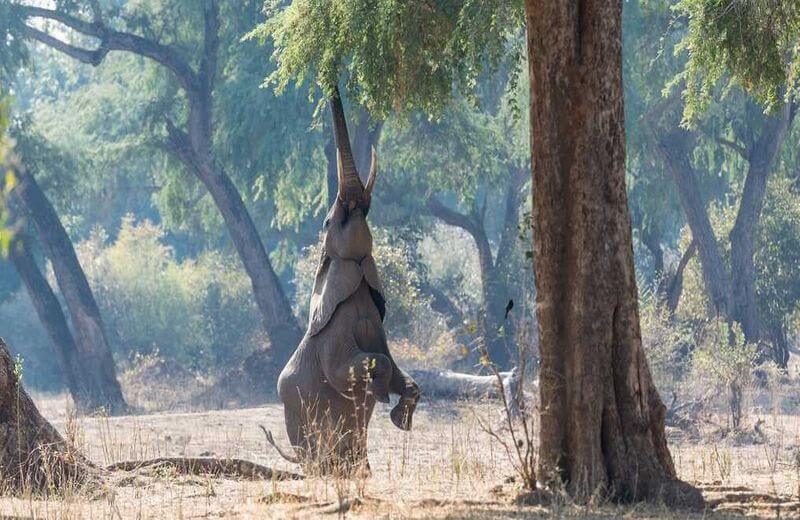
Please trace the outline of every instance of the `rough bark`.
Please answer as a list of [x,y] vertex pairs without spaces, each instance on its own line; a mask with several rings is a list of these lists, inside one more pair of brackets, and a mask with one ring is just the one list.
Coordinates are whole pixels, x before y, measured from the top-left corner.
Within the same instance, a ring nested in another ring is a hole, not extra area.
[[254,296],[273,350],[276,365],[281,367],[303,335],[291,312],[291,308],[264,249],[262,241],[241,197],[227,173],[216,163],[213,147],[213,95],[219,47],[219,9],[217,0],[203,2],[204,18],[204,38],[196,70],[184,59],[177,47],[160,43],[137,35],[113,29],[102,22],[102,16],[92,23],[58,10],[20,5],[12,6],[25,20],[40,19],[57,21],[85,36],[89,36],[100,40],[99,46],[93,50],[69,44],[31,25],[25,25],[22,30],[26,37],[40,42],[79,61],[98,66],[110,51],[129,52],[152,60],[170,71],[186,93],[189,105],[189,115],[185,130],[178,129],[167,120],[168,133],[173,150],[190,172],[197,176],[208,190],[222,215],[237,252],[251,280]]
[[70,485],[78,485],[86,478],[88,465],[85,460],[71,449],[61,436],[41,415],[21,384],[17,368],[4,341],[0,338],[0,477],[3,483],[3,490],[15,493],[40,493],[57,492]]
[[24,208],[48,257],[50,258],[60,291],[64,298],[71,321],[81,368],[80,376],[84,395],[77,401],[95,408],[105,408],[108,413],[115,414],[125,411],[127,407],[116,374],[115,366],[102,317],[84,272],[79,262],[71,241],[54,209],[32,175],[25,173],[20,175],[18,184],[13,191],[13,195]]
[[91,411],[103,406],[102,402],[94,402],[90,397],[88,389],[84,387],[84,376],[79,352],[60,303],[43,274],[39,269],[28,244],[29,238],[22,232],[17,232],[9,252],[9,257],[25,287],[36,311],[38,318],[43,325],[54,347],[54,351],[58,359],[64,381],[71,394],[78,409],[82,411]]
[[678,481],[664,433],[665,408],[653,384],[641,342],[630,220],[625,185],[625,146],[621,54],[621,0],[526,0],[531,96],[531,130],[534,204],[533,213],[537,312],[541,349],[540,382],[541,407],[540,474],[546,483],[563,482],[571,493],[585,501],[598,489],[619,500],[663,499],[674,504],[700,506],[703,498],[697,490]]

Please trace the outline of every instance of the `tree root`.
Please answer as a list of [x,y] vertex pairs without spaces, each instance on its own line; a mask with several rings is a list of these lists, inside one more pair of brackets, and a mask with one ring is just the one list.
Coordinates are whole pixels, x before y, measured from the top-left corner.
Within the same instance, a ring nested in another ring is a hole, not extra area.
[[106,467],[106,471],[144,471],[151,472],[161,469],[170,469],[184,475],[210,475],[216,477],[224,477],[241,478],[253,480],[302,480],[303,476],[292,472],[274,469],[248,461],[240,459],[220,459],[201,457],[162,457],[149,460],[139,461],[124,461],[115,463]]

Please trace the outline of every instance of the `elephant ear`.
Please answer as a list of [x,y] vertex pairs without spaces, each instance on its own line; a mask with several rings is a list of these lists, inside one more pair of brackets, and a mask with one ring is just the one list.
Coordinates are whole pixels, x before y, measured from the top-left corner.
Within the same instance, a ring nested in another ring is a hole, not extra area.
[[339,304],[356,292],[363,277],[359,264],[353,261],[348,261],[330,257],[323,253],[317,273],[311,299],[309,318],[308,336],[313,336],[319,333],[328,323]]
[[386,302],[382,286],[374,258],[371,255],[364,258],[361,263],[361,267],[364,278],[369,286],[371,295],[374,302],[379,311],[381,319],[382,321],[384,319],[386,311]]

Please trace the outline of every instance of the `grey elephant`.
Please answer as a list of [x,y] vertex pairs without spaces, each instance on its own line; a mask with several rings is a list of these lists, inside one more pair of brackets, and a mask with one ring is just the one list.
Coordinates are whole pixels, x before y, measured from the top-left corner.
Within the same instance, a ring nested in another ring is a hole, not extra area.
[[[366,185],[362,184],[355,167],[340,98],[336,95],[330,101],[338,161],[338,194],[324,222],[323,246],[311,297],[308,328],[303,339],[279,376],[278,392],[283,405],[288,436],[298,456],[290,457],[279,450],[288,460],[308,464],[322,473],[368,468],[366,453],[367,430],[376,400],[389,404],[389,394],[396,394],[401,398],[390,414],[392,422],[401,430],[410,430],[420,391],[414,380],[398,367],[389,351],[383,325],[387,305],[372,251],[372,238],[367,221],[377,170],[376,152],[372,149],[372,162]],[[267,439],[277,448],[268,432]]]

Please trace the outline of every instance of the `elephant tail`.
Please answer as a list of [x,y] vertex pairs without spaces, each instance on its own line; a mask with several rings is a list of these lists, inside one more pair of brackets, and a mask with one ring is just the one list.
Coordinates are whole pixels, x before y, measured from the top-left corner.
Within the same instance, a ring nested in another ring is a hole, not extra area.
[[259,428],[264,432],[267,442],[277,451],[280,456],[290,463],[299,464],[301,463],[300,457],[296,455],[290,455],[285,452],[275,441],[271,431],[267,430],[263,425],[259,425]]

